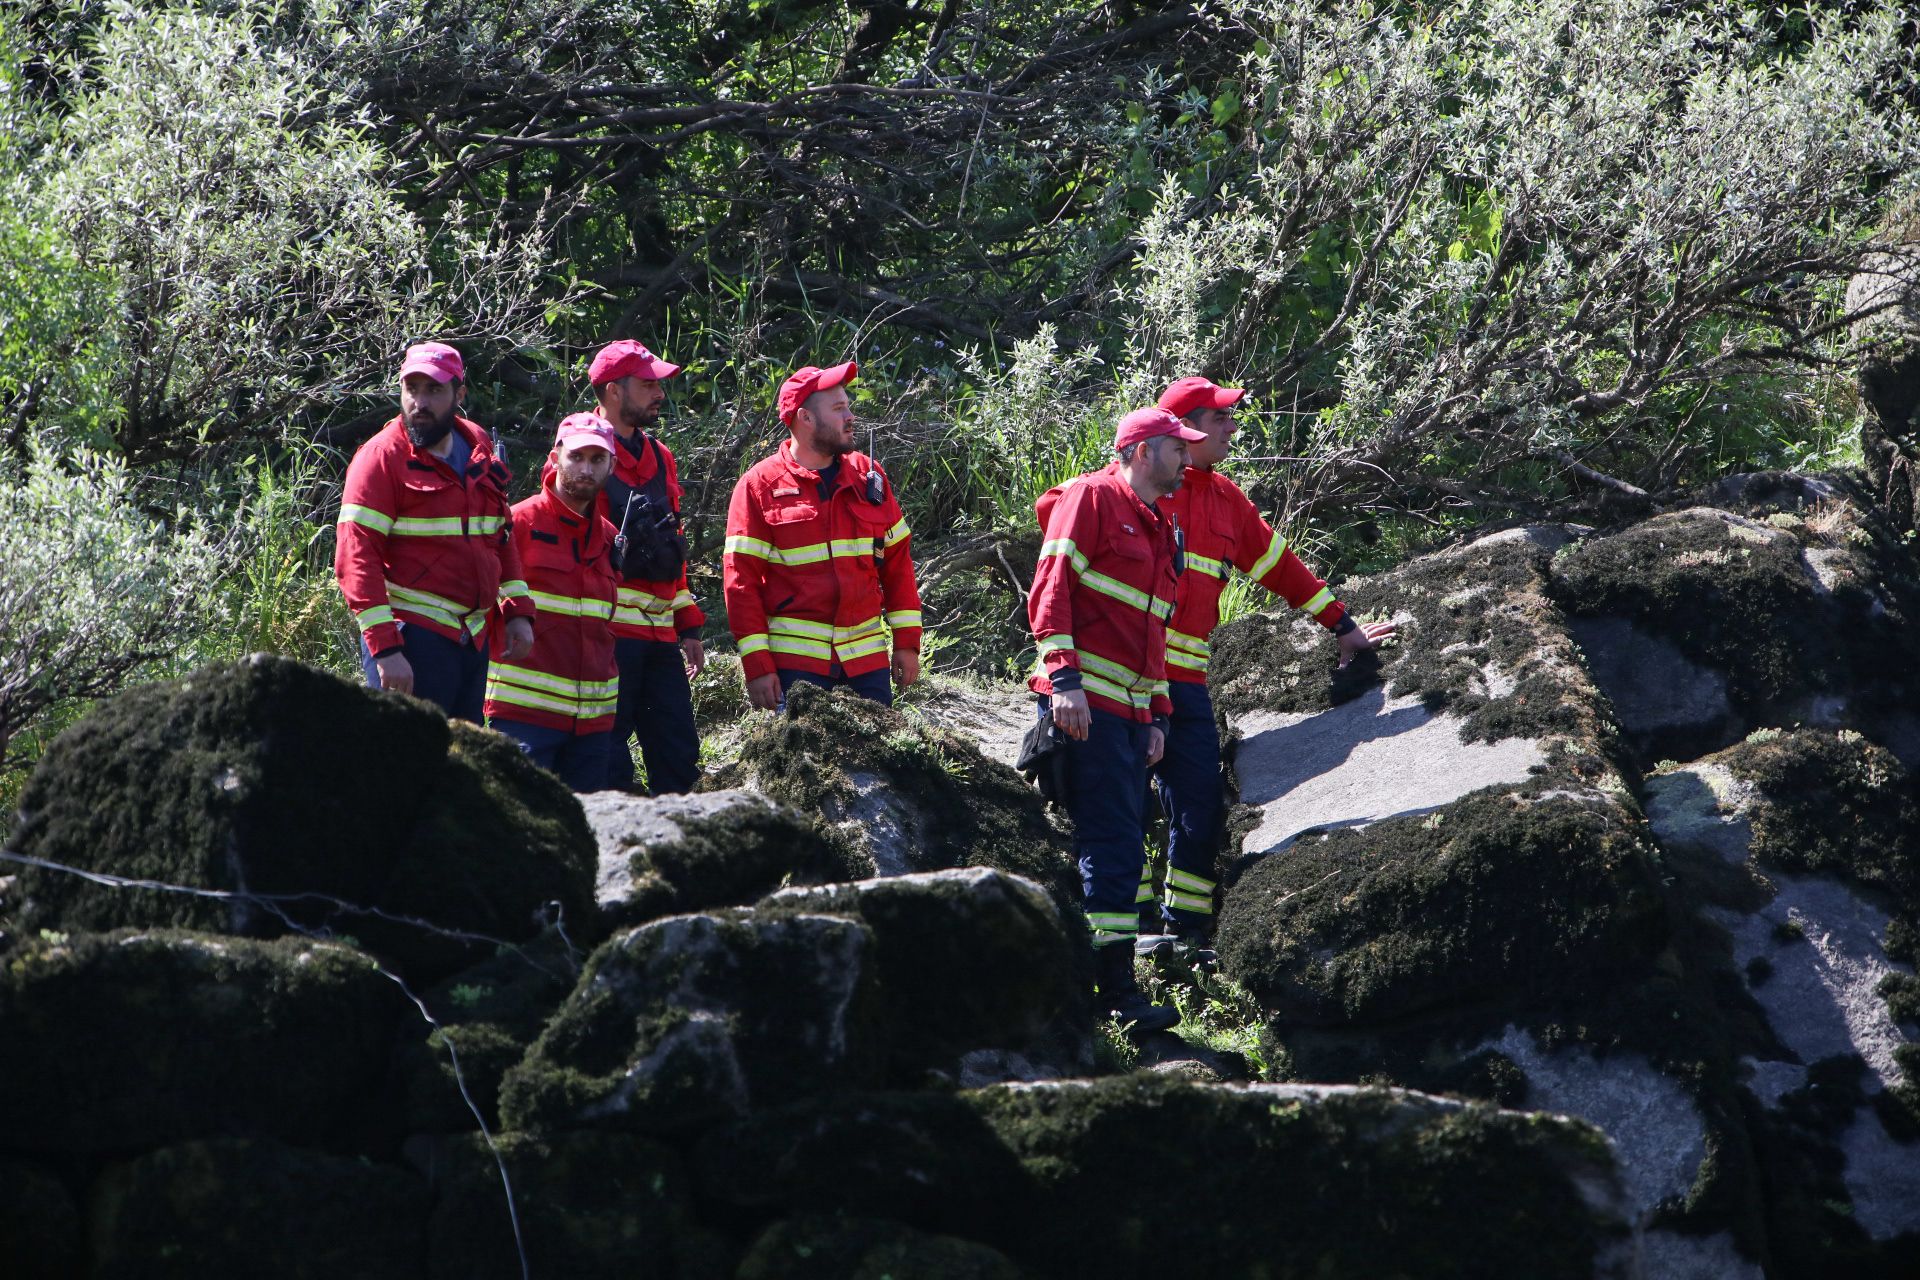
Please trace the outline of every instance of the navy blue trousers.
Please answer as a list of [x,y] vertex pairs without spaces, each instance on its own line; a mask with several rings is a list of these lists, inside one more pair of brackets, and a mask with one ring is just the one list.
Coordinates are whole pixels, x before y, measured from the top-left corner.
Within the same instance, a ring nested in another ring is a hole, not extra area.
[[1225,807],[1220,745],[1208,688],[1203,684],[1172,681],[1169,690],[1172,708],[1163,758],[1152,770],[1168,825],[1168,865],[1161,918],[1182,929],[1203,929],[1211,924],[1217,863]]
[[854,676],[847,676],[836,661],[828,675],[782,668],[776,669],[781,685],[781,701],[779,709],[784,712],[785,694],[796,683],[804,683],[827,689],[849,687],[859,696],[886,706],[891,706],[893,698],[889,668],[883,667]]
[[575,734],[569,730],[535,725],[509,719],[495,718],[490,727],[518,741],[523,752],[536,764],[556,774],[575,793],[604,790],[609,758],[612,751],[612,733],[605,730],[587,734]]
[[[425,628],[400,623],[403,652],[414,672],[413,695],[437,704],[449,717],[484,724],[484,701],[489,659],[484,646],[450,640]],[[360,644],[364,675],[372,689],[381,688],[378,670],[362,636]]]
[[620,685],[604,785],[608,789],[634,790],[635,775],[629,740],[637,736],[647,777],[646,793],[653,795],[689,792],[699,780],[699,743],[683,653],[677,642],[620,637],[614,645]]
[[1066,740],[1067,784],[1066,807],[1073,822],[1075,852],[1094,946],[1130,943],[1139,931],[1135,899],[1144,863],[1144,820],[1147,789],[1147,746],[1150,726],[1093,708],[1086,741]]

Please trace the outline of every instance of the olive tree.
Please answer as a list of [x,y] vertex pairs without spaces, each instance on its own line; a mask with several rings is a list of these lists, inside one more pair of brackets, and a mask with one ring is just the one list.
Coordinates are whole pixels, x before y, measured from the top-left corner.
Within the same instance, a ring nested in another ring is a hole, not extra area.
[[547,254],[538,230],[502,231],[483,209],[454,199],[430,222],[411,210],[386,180],[391,160],[343,100],[320,29],[287,28],[267,6],[150,8],[120,1],[102,14],[92,48],[68,67],[67,112],[38,163],[40,207],[57,222],[78,260],[111,274],[115,293],[99,324],[115,352],[110,371],[113,443],[133,459],[177,458],[205,443],[278,433],[294,415],[382,381],[403,344],[422,336],[507,346],[537,338],[548,299],[540,296]]
[[1421,7],[1329,6],[1306,0],[1252,0],[1227,6],[1221,29],[1244,40],[1233,126],[1252,160],[1236,191],[1203,201],[1170,184],[1143,230],[1131,326],[1135,363],[1159,378],[1193,370],[1248,377],[1274,400],[1302,407],[1307,425],[1280,442],[1308,451],[1318,493],[1352,502],[1433,502],[1526,509],[1562,481],[1618,501],[1682,487],[1741,415],[1719,412],[1734,400],[1750,415],[1785,412],[1788,400],[1764,401],[1770,378],[1851,359],[1843,291],[1892,192],[1909,183],[1916,153],[1914,53],[1895,8],[1806,13],[1801,29],[1765,28],[1755,11],[1635,0],[1459,0]]

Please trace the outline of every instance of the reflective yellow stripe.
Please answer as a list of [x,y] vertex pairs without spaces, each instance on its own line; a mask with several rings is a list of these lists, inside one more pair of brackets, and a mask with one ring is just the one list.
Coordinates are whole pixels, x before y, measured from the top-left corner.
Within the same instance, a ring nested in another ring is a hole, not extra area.
[[1169,887],[1175,887],[1193,893],[1210,895],[1215,887],[1214,882],[1191,872],[1170,867],[1167,874],[1167,883]]
[[398,517],[393,520],[392,530],[397,536],[466,536],[470,531],[461,517]]
[[1289,545],[1285,538],[1275,531],[1266,552],[1247,570],[1248,575],[1256,580],[1263,577],[1279,564]]
[[394,622],[395,619],[390,605],[376,605],[353,614],[357,625],[361,630],[368,630],[375,626]]
[[583,719],[592,719],[613,714],[617,707],[617,697],[575,699],[548,693],[505,680],[491,668],[485,697],[490,701],[542,710]]
[[416,613],[454,629],[464,629],[476,635],[482,631],[489,608],[485,607],[469,609],[455,602],[428,592],[387,582],[386,587],[390,602],[399,608]]
[[391,532],[394,524],[392,517],[375,509],[353,504],[342,504],[337,523],[349,523],[356,524],[383,535]]
[[1336,597],[1330,588],[1324,588],[1301,607],[1301,611],[1308,614],[1316,614],[1335,602]]
[[769,629],[775,635],[811,636],[830,641],[836,633],[833,624],[815,622],[810,620],[783,616],[775,616],[768,619]]
[[923,626],[923,615],[921,611],[915,610],[903,610],[899,611],[890,611],[885,614],[885,622],[889,628],[918,627]]
[[564,616],[610,619],[614,612],[613,602],[602,599],[568,597],[540,591],[531,591],[530,595],[539,611]]
[[1166,638],[1169,649],[1177,648],[1203,658],[1210,655],[1210,643],[1205,639],[1170,628],[1166,631]]
[[910,536],[910,530],[903,516],[886,534],[883,540],[883,546],[889,548]]
[[1092,943],[1095,947],[1125,942],[1138,935],[1138,911],[1119,913],[1088,913],[1088,920],[1092,934]]
[[1085,573],[1089,564],[1088,558],[1079,551],[1073,539],[1062,538],[1044,541],[1039,554],[1042,559],[1054,556],[1067,558],[1074,566],[1077,572]]
[[1101,677],[1082,668],[1082,688],[1089,693],[1096,693],[1111,700],[1136,709],[1150,709],[1151,695],[1148,691],[1135,691]]
[[773,652],[813,658],[829,662],[833,656],[833,647],[829,642],[788,635],[775,634],[770,637],[769,647]]
[[870,537],[865,538],[841,539],[832,540],[829,544],[831,555],[835,557],[852,558],[871,556],[875,553],[875,540]]
[[1213,902],[1211,896],[1197,896],[1169,889],[1167,896],[1167,905],[1172,908],[1200,914],[1211,914],[1213,910]]
[[764,633],[760,633],[739,637],[736,643],[736,650],[739,656],[743,658],[750,655],[767,651],[770,646],[770,637]]
[[1062,633],[1038,640],[1038,653],[1043,657],[1050,652],[1073,649],[1075,645],[1073,635]]
[[1204,657],[1193,656],[1170,647],[1166,653],[1166,662],[1171,666],[1177,666],[1184,669],[1205,672],[1208,668],[1208,660]]
[[837,655],[843,663],[848,660],[887,652],[890,642],[889,637],[884,634],[878,634],[869,638],[835,644]]
[[1228,565],[1220,560],[1199,556],[1189,552],[1185,558],[1186,569],[1224,580],[1228,575]]
[[690,591],[681,590],[670,603],[669,607],[674,610],[695,606],[696,602]]
[[1172,602],[1137,589],[1096,571],[1087,570],[1082,572],[1080,580],[1083,586],[1159,617],[1162,621],[1171,616],[1173,609]]
[[489,669],[490,680],[499,680],[521,686],[588,700],[614,699],[617,695],[618,680],[597,681],[575,680],[516,664],[504,662],[494,662]]
[[523,580],[513,580],[502,583],[499,589],[499,596],[503,599],[509,599],[529,595],[528,584]]
[[725,541],[724,550],[726,554],[742,554],[769,561],[776,560],[776,552],[774,547],[766,541],[742,535],[728,535]]

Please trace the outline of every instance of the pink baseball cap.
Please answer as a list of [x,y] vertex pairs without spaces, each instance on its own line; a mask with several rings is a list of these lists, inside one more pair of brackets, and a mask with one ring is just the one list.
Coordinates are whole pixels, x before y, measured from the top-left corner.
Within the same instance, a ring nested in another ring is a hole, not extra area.
[[562,419],[557,428],[554,445],[557,450],[572,446],[587,445],[599,446],[611,453],[615,451],[615,429],[605,418],[592,411],[575,412]]
[[426,342],[407,347],[399,375],[401,379],[413,374],[423,374],[442,384],[464,380],[464,362],[459,352],[449,345],[436,342]]
[[658,357],[638,341],[622,339],[608,344],[594,356],[589,369],[589,382],[596,387],[625,377],[634,376],[656,380],[665,380],[680,372],[683,366],[670,363]]
[[1246,395],[1245,389],[1222,387],[1203,377],[1191,376],[1176,380],[1162,393],[1157,402],[1159,407],[1183,418],[1202,408],[1224,409],[1232,406]]
[[1177,417],[1166,409],[1158,407],[1148,407],[1135,410],[1122,417],[1117,425],[1113,448],[1118,450],[1151,438],[1170,435],[1189,442],[1198,442],[1207,439],[1205,433],[1189,428]]
[[805,366],[789,376],[780,387],[777,402],[778,414],[782,422],[790,426],[803,402],[815,392],[828,390],[852,381],[857,377],[857,363],[850,361],[823,369],[815,366]]

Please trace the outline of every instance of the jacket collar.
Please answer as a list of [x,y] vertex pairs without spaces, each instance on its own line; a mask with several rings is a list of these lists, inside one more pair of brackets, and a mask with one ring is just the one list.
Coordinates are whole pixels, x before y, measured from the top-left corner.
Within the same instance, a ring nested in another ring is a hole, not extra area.
[[[483,467],[493,460],[491,438],[486,431],[475,422],[456,415],[452,430],[459,432],[469,447],[468,465],[470,470],[477,464]],[[387,430],[394,433],[400,445],[410,457],[424,464],[436,465],[451,471],[451,465],[448,460],[414,444],[407,432],[403,415],[397,415],[388,423]]]
[[[819,472],[807,468],[796,459],[793,438],[789,437],[781,442],[776,455],[789,474],[797,478],[818,481]],[[841,488],[849,488],[847,481],[851,479],[864,480],[866,473],[865,457],[856,451],[841,455]]]

